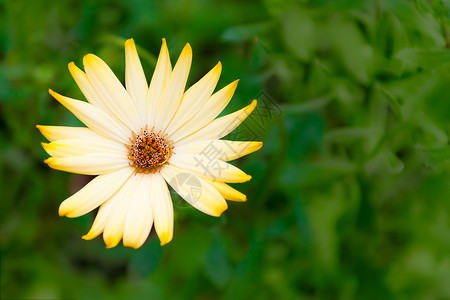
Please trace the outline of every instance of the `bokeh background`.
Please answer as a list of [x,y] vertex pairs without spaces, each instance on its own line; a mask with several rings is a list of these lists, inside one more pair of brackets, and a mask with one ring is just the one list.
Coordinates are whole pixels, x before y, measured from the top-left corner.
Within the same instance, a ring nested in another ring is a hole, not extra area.
[[[450,81],[449,0],[365,0],[163,1],[130,0],[124,1],[74,1],[0,0],[0,187],[1,299],[409,299],[450,299],[450,122]],[[220,60],[224,67],[218,89],[240,77],[238,89],[226,112],[233,112],[258,97],[259,107],[230,139],[254,138],[265,143],[261,150],[234,163],[254,177],[251,182],[235,186],[249,196],[246,203],[229,203],[229,209],[219,218],[209,217],[185,205],[175,197],[175,232],[173,242],[161,248],[154,233],[140,250],[134,250],[121,246],[106,250],[101,237],[89,242],[81,239],[91,226],[95,213],[75,219],[60,218],[56,212],[60,203],[92,178],[50,170],[43,162],[47,156],[39,144],[45,140],[35,128],[35,124],[80,125],[79,121],[47,94],[48,88],[79,99],[84,99],[67,70],[67,64],[72,61],[81,67],[83,54],[94,53],[103,58],[123,82],[124,78],[124,40],[131,37],[135,39],[147,77],[151,77],[162,38],[167,38],[173,63],[186,42],[192,43],[194,57],[188,85],[194,83]]]

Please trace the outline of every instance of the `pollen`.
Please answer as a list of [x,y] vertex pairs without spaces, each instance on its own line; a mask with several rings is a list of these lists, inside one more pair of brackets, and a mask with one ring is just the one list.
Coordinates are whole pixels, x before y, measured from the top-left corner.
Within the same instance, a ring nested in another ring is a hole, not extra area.
[[167,135],[162,135],[161,131],[156,133],[153,128],[150,132],[147,127],[141,130],[140,134],[136,135],[134,134],[132,139],[130,137],[131,145],[128,145],[129,151],[130,166],[134,167],[137,173],[155,173],[168,161],[173,151],[172,141],[167,141]]

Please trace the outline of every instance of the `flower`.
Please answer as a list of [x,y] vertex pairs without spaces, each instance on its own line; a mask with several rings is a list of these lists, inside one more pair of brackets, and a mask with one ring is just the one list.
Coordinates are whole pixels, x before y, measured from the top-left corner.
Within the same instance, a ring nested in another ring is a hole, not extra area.
[[212,216],[219,216],[228,208],[225,200],[246,201],[246,196],[227,184],[249,181],[251,177],[227,162],[260,149],[263,143],[219,140],[236,128],[255,108],[256,100],[246,107],[229,115],[216,118],[229,102],[236,88],[238,79],[213,94],[221,72],[221,62],[185,92],[185,88],[192,60],[192,49],[187,43],[172,70],[168,49],[164,38],[153,76],[148,86],[133,39],[128,39],[125,44],[126,71],[124,87],[104,61],[91,53],[83,57],[85,73],[72,62],[67,67],[88,102],[68,98],[49,89],[50,94],[88,127],[36,126],[50,142],[41,144],[51,157],[43,161],[54,169],[81,174],[98,175],[83,188],[63,202],[59,208],[59,216],[78,217],[100,207],[90,230],[82,239],[91,240],[102,233],[107,248],[115,247],[123,237],[124,246],[138,248],[146,241],[153,225],[162,245],[171,241],[173,234],[173,206],[167,183],[185,200],[199,210]]

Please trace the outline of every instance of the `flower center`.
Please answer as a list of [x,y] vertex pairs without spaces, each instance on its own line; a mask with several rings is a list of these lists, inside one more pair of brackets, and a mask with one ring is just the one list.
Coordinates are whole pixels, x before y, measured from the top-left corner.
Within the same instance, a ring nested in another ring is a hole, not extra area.
[[145,129],[141,129],[141,133],[136,136],[133,133],[133,138],[130,138],[131,144],[129,147],[129,153],[128,157],[131,161],[129,166],[135,167],[138,173],[154,173],[160,169],[168,160],[172,153],[172,141],[167,141],[166,139],[167,135],[161,136],[161,131],[156,133],[152,130],[148,131],[147,126]]

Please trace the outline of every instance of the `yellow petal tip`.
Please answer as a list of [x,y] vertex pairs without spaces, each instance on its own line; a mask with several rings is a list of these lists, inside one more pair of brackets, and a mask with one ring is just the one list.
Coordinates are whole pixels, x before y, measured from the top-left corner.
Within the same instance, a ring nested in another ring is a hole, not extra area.
[[49,143],[41,142],[41,145],[46,152],[51,155],[53,155],[48,151],[51,151],[52,146]]
[[74,62],[70,62],[68,65],[69,72],[71,73],[74,78],[75,78],[75,76],[79,73],[84,73],[83,71],[76,66]]
[[173,236],[172,235],[170,232],[165,232],[158,235],[158,236],[160,240],[160,245],[163,246],[167,244],[171,241]]
[[82,236],[81,238],[85,240],[91,240],[97,237],[101,232],[96,232],[91,229],[88,233]]
[[62,217],[66,216],[68,212],[66,209],[65,210],[61,204],[58,211],[59,216]]
[[230,89],[229,92],[234,94],[235,91],[237,87],[239,80],[240,79],[238,79],[234,81],[229,84]]
[[95,61],[97,57],[93,54],[89,53],[90,54],[86,54],[83,58],[83,64],[86,65],[91,63]]
[[257,142],[257,144],[255,148],[256,148],[255,152],[256,151],[262,148],[263,144],[263,142]]
[[182,54],[190,56],[192,56],[192,49],[190,44],[188,43],[186,43],[186,44],[182,51]]
[[129,38],[131,39],[126,40],[125,44],[125,48],[135,48],[135,43],[133,38]]
[[48,91],[50,95],[58,101],[60,102],[62,100],[62,96],[56,92],[51,89],[48,90]]
[[226,205],[222,207],[216,211],[216,215],[214,216],[219,217],[228,209],[228,205]]
[[139,249],[142,245],[134,243],[128,242],[123,242],[124,247],[127,247],[135,249]]
[[119,239],[118,241],[112,240],[112,241],[109,239],[105,240],[104,241],[107,249],[110,249],[116,247],[120,241]]

